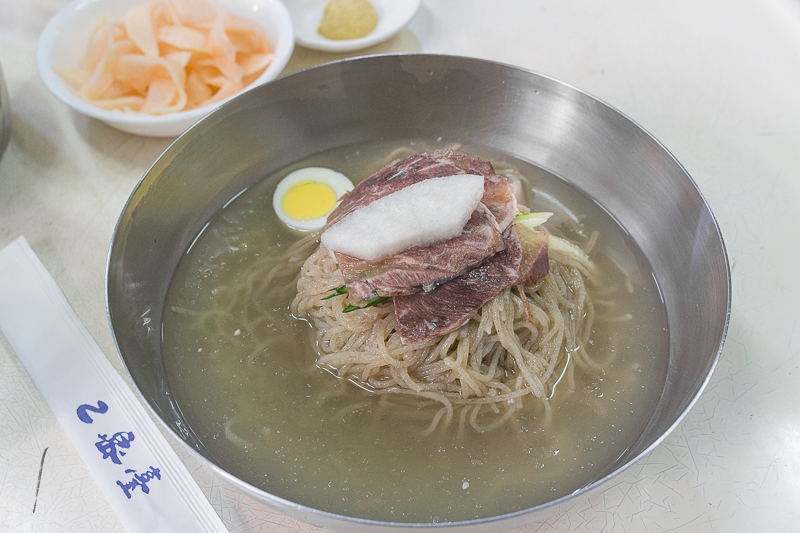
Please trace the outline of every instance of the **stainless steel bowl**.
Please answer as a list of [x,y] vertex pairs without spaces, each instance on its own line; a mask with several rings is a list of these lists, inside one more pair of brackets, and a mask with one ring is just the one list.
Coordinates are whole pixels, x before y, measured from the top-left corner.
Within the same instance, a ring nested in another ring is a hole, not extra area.
[[[239,191],[286,165],[330,148],[381,139],[447,138],[502,151],[535,164],[571,182],[604,206],[634,238],[651,264],[665,303],[669,327],[670,355],[667,379],[654,413],[636,442],[613,464],[609,464],[604,477],[566,497],[522,512],[480,520],[427,526],[446,531],[502,531],[551,514],[571,498],[594,491],[660,443],[693,406],[714,368],[725,336],[730,308],[730,271],[720,231],[709,208],[688,173],[658,141],[620,112],[579,90],[542,75],[506,65],[474,59],[429,55],[388,55],[345,60],[298,72],[246,93],[208,115],[176,140],[145,174],[122,213],[111,246],[107,274],[107,304],[111,326],[122,360],[143,399],[177,438],[244,493],[301,520],[339,531],[401,531],[415,524],[391,524],[333,515],[273,496],[234,477],[212,461],[183,420],[167,385],[161,353],[161,315],[171,276],[182,254],[214,212]],[[146,311],[152,321],[141,323]]]

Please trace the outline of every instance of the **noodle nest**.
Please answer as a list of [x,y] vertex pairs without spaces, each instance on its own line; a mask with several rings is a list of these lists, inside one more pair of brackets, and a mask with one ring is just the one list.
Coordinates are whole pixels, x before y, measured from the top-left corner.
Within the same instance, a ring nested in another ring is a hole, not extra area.
[[[506,288],[488,302],[462,327],[446,335],[411,345],[401,344],[392,302],[344,313],[347,295],[323,300],[331,290],[344,284],[344,279],[331,253],[322,245],[304,262],[297,284],[297,294],[290,307],[295,316],[308,319],[314,327],[319,355],[317,363],[337,374],[375,392],[405,394],[442,403],[429,429],[433,430],[442,419],[446,425],[453,417],[455,405],[472,406],[472,426],[480,430],[475,421],[482,406],[487,406],[499,416],[493,425],[500,424],[522,406],[524,397],[538,398],[549,417],[548,399],[557,380],[566,377],[569,389],[573,387],[573,365],[595,367],[585,350],[595,310],[587,289],[594,265],[578,246],[570,245],[549,252],[549,275],[524,285]],[[596,236],[589,240],[588,248],[592,246]]]

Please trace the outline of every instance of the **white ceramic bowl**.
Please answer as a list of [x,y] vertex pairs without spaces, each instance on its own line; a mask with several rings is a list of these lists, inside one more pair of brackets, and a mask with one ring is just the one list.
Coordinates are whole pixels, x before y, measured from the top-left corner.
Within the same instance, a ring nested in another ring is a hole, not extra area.
[[420,5],[420,0],[370,0],[378,15],[378,26],[369,34],[359,39],[337,40],[328,39],[316,32],[323,17],[324,8],[330,0],[294,0],[288,3],[288,8],[292,16],[297,42],[306,47],[328,52],[345,52],[363,49],[393,37],[411,20],[416,13]]
[[105,15],[111,20],[120,19],[125,12],[146,0],[73,0],[59,11],[48,23],[39,39],[36,61],[40,76],[47,88],[59,99],[80,113],[100,120],[119,130],[141,135],[157,137],[173,137],[179,135],[198,120],[225,102],[239,94],[278,77],[290,58],[294,45],[294,32],[291,18],[285,6],[278,0],[211,0],[216,4],[234,14],[251,19],[261,24],[275,47],[273,62],[256,80],[232,97],[213,104],[186,111],[164,115],[139,115],[105,110],[83,101],[69,88],[53,70],[53,66],[70,68],[77,67],[84,56],[92,29],[100,16]]

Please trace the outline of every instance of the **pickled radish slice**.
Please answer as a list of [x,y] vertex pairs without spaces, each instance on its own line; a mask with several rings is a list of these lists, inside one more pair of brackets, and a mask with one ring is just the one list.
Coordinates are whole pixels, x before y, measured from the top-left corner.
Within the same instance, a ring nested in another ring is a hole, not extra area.
[[207,0],[150,0],[126,12],[121,21],[110,21],[103,17],[99,19],[90,38],[85,56],[79,68],[52,68],[83,101],[102,108],[116,111],[157,115],[185,111],[220,101],[239,92],[261,75],[272,62],[274,48],[264,30],[255,22],[229,13]]
[[484,192],[484,177],[477,175],[466,174],[427,179],[382,197],[350,213],[323,233],[321,241],[329,250],[344,253],[360,259],[375,260],[394,255],[407,249],[453,238],[459,234],[480,202]]

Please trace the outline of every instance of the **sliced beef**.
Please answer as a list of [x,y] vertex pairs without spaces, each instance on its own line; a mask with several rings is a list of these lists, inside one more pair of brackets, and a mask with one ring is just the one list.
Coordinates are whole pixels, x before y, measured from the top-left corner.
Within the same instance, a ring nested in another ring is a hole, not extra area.
[[482,265],[437,287],[433,291],[394,297],[393,302],[398,325],[397,328],[403,344],[412,344],[449,333],[460,327],[476,314],[483,305],[505,288],[515,284],[520,276],[520,268],[523,254],[516,225],[512,225],[503,236],[505,249],[491,257]]
[[344,254],[336,254],[337,259],[352,299],[356,301],[376,296],[396,296],[429,290],[479,265],[488,257],[503,249],[504,245],[499,229],[493,215],[483,208],[474,212],[459,236],[449,240],[414,248],[381,260],[366,261]]
[[548,257],[549,241],[549,235],[543,231],[539,231],[521,226],[517,226],[522,251],[522,255],[520,269],[520,277],[516,283],[519,284],[524,284],[548,275],[549,270],[549,261]]
[[475,211],[460,235],[452,239],[414,248],[391,257],[373,261],[367,261],[340,253],[334,252],[346,281],[352,302],[376,296],[395,296],[428,290],[473,268],[504,247],[500,235],[508,226],[516,215],[517,205],[512,188],[505,178],[495,175],[490,162],[450,152],[438,152],[433,154],[416,155],[388,165],[357,185],[343,200],[329,218],[328,228],[352,212],[380,198],[413,184],[427,179],[468,173],[484,176],[483,208]]
[[513,221],[518,212],[518,207],[513,188],[505,177],[494,175],[484,176],[484,193],[481,200],[492,213],[495,217],[501,230],[505,230]]
[[466,174],[476,174],[484,177],[484,193],[482,201],[489,209],[497,220],[501,230],[505,230],[511,223],[518,212],[517,202],[513,187],[506,178],[495,174],[493,167],[490,162],[476,157],[472,157],[450,151],[445,154],[451,162]]
[[491,257],[482,265],[441,285],[429,292],[394,297],[393,302],[402,344],[412,344],[450,333],[465,324],[482,306],[506,287],[526,283],[547,275],[549,271],[548,252],[548,234],[513,224],[503,235],[505,249]]
[[477,157],[473,157],[457,153],[451,150],[445,153],[446,157],[455,165],[467,174],[476,174],[484,176],[495,175],[495,173],[492,165],[489,161],[483,160]]
[[540,278],[548,273],[548,237],[546,233],[511,224],[519,209],[512,185],[505,178],[495,174],[491,162],[451,152],[413,156],[390,164],[362,182],[346,196],[329,218],[328,228],[356,210],[384,196],[426,179],[463,174],[474,174],[484,176],[484,192],[479,208],[472,215],[461,234],[453,239],[410,249],[390,257],[375,261],[366,261],[340,253],[335,254],[352,299],[359,300],[377,296],[392,296],[401,339],[404,344],[416,343],[449,333],[462,326],[487,302],[505,288]]

